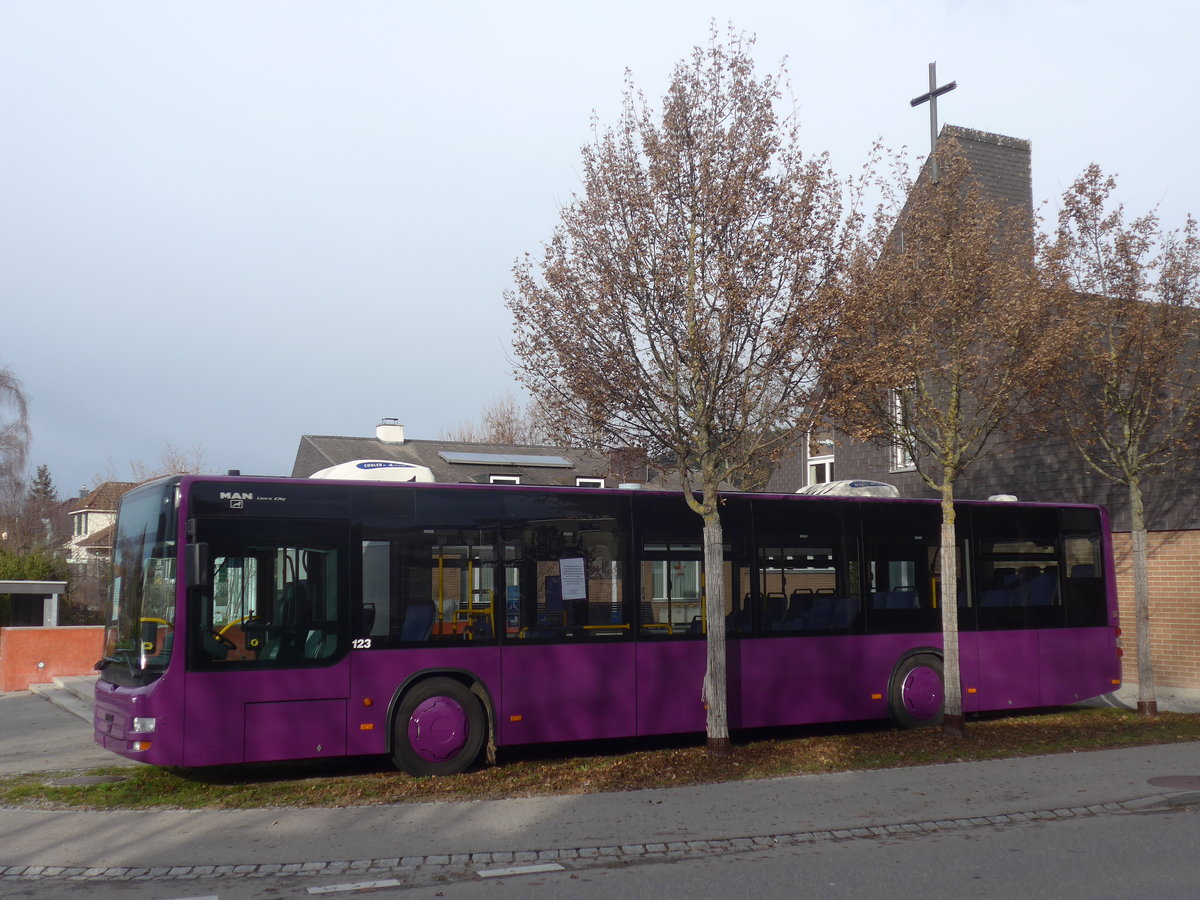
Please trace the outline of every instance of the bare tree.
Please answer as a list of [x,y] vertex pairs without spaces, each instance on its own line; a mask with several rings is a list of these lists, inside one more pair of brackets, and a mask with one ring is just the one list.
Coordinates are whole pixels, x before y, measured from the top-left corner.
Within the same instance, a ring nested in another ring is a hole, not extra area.
[[938,565],[943,636],[944,729],[961,734],[964,724],[958,651],[958,569],[954,502],[956,481],[985,450],[1000,429],[1015,425],[1017,413],[1041,386],[1056,357],[1054,295],[1040,280],[1033,261],[1032,224],[1027,211],[999,206],[980,189],[956,140],[943,138],[936,151],[940,180],[919,179],[899,216],[876,227],[874,245],[863,248],[856,260],[854,287],[847,297],[837,350],[824,375],[831,394],[831,414],[843,429],[860,439],[875,439],[891,446],[901,464],[912,465],[925,483],[941,497],[942,523]]
[[536,404],[523,404],[515,392],[511,391],[495,396],[482,407],[479,422],[465,421],[451,428],[441,430],[440,439],[447,440],[514,445],[534,445],[555,442],[555,436],[551,434],[545,420]]
[[809,160],[800,151],[796,122],[775,112],[784,75],[757,76],[751,54],[754,40],[729,32],[724,44],[714,27],[709,44],[676,65],[658,117],[627,75],[623,112],[616,129],[595,127],[594,142],[582,150],[583,192],[561,211],[561,221],[538,262],[527,256],[514,267],[516,287],[506,298],[514,318],[519,377],[564,436],[604,450],[639,447],[681,476],[686,503],[703,519],[707,665],[702,691],[710,753],[729,752],[726,690],[723,544],[719,487],[793,443],[813,417],[812,398],[816,375],[830,332],[831,298],[848,238],[841,186],[822,155]]
[[24,492],[27,455],[31,434],[28,423],[28,412],[27,401],[20,382],[8,368],[0,368],[0,514],[14,515],[17,511]]
[[453,426],[444,428],[439,433],[439,440],[460,442],[483,443],[487,442],[480,422],[468,420],[464,420]]
[[120,478],[110,458],[106,471],[93,475],[93,486],[97,487],[106,482],[129,480],[135,483],[140,483],[164,476],[176,474],[198,474],[203,472],[206,466],[203,448],[198,444],[188,449],[183,449],[165,441],[156,463],[149,464],[141,460],[134,460],[129,463],[129,479]]
[[1108,480],[1127,488],[1131,513],[1131,534],[1140,714],[1153,716],[1157,711],[1150,641],[1150,602],[1147,569],[1147,527],[1143,491],[1149,481],[1200,452],[1200,248],[1196,221],[1190,216],[1182,230],[1164,231],[1154,211],[1130,221],[1121,205],[1114,202],[1115,181],[1092,164],[1065,194],[1060,212],[1054,258],[1065,283],[1071,288],[1079,339],[1074,342],[1075,355],[1055,396],[1057,412],[1086,464]]
[[150,468],[138,462],[131,463],[130,467],[136,481],[143,481],[160,476],[176,474],[197,474],[202,472],[205,467],[203,448],[198,444],[188,449],[183,449],[165,441],[156,468]]

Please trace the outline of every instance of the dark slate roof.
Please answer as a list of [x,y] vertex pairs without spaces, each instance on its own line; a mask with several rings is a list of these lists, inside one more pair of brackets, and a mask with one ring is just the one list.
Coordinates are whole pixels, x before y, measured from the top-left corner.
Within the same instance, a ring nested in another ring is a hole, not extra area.
[[971,170],[985,190],[1003,200],[1032,209],[1031,141],[946,124],[942,129],[940,137],[955,137],[968,159]]
[[[939,141],[951,137],[956,139],[967,159],[972,174],[986,193],[997,199],[1032,211],[1031,141],[947,124],[940,130]],[[917,180],[926,178],[929,164],[928,158]]]
[[[436,481],[442,483],[487,482],[490,475],[520,475],[522,484],[574,485],[576,477],[608,477],[608,486],[615,487],[617,479],[610,477],[610,462],[604,454],[586,449],[549,446],[492,444],[475,442],[407,439],[402,443],[383,442],[374,437],[302,435],[292,472],[292,477],[306,477],[327,467],[355,460],[388,460],[423,465],[431,470]],[[441,451],[462,453],[562,457],[570,461],[571,468],[521,465],[498,462],[486,464],[449,463],[439,455]]]

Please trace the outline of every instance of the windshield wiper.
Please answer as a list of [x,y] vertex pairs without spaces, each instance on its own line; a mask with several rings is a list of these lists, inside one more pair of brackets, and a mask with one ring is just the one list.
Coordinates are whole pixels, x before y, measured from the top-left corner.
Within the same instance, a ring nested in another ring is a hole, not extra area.
[[116,663],[125,663],[131,676],[136,677],[140,671],[135,665],[134,651],[127,649],[122,649],[118,648],[113,656],[105,656],[93,666],[96,671],[102,671],[110,665]]

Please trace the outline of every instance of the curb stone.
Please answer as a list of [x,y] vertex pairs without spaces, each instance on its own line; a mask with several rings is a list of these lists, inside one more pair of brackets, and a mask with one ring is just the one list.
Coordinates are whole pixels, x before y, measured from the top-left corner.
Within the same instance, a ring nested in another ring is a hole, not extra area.
[[396,858],[214,866],[209,865],[158,867],[61,867],[30,865],[0,866],[0,882],[39,881],[61,878],[91,881],[164,880],[168,881],[222,877],[277,877],[295,875],[389,874],[393,876],[419,876],[422,870],[445,874],[448,868],[458,868],[467,876],[472,870],[500,863],[531,863],[553,859],[577,869],[615,861],[678,859],[716,854],[732,854],[765,847],[797,846],[814,843],[902,837],[944,831],[990,827],[994,828],[1030,822],[1060,821],[1089,816],[1129,814],[1170,807],[1171,794],[1083,807],[1017,812],[987,817],[967,817],[945,820],[883,824],[878,826],[680,842],[542,850],[495,851],[453,855],[437,854]]

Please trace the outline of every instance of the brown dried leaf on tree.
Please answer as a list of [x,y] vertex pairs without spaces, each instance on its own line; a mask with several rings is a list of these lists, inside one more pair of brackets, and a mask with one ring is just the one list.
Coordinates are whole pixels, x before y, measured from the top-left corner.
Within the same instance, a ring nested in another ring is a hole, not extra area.
[[561,210],[561,219],[539,260],[528,256],[514,266],[516,287],[506,298],[514,319],[518,377],[562,433],[581,444],[608,449],[638,447],[680,475],[688,504],[704,521],[709,666],[704,688],[710,744],[717,750],[729,744],[724,704],[724,580],[718,486],[741,479],[796,441],[815,413],[814,388],[835,317],[834,292],[856,217],[843,213],[843,187],[822,155],[810,159],[800,151],[796,122],[776,114],[784,76],[758,76],[751,55],[752,41],[731,32],[723,43],[714,29],[708,44],[677,65],[657,115],[627,77],[622,117],[615,128],[595,128],[595,140],[582,151],[583,191]]
[[[989,446],[1002,429],[1021,430],[1029,420],[1021,415],[1042,392],[1065,344],[1065,320],[1034,259],[1033,227],[1028,210],[1000,204],[981,189],[956,141],[945,137],[938,145],[939,180],[919,179],[895,219],[884,218],[874,231],[874,243],[859,248],[838,331],[838,345],[825,374],[831,417],[853,436],[887,443],[943,499],[942,547],[937,568],[943,596],[954,596],[959,577],[955,548],[954,490],[957,479]],[[946,728],[962,729],[962,712],[957,645],[957,603],[942,603]]]
[[1070,363],[1052,396],[1054,410],[1088,467],[1128,490],[1132,530],[1132,558],[1138,665],[1139,710],[1148,715],[1157,712],[1149,633],[1150,611],[1146,538],[1147,526],[1143,491],[1148,481],[1200,455],[1200,243],[1195,220],[1189,217],[1182,230],[1164,231],[1154,211],[1130,220],[1115,199],[1116,181],[1092,164],[1064,195],[1054,244],[1049,255],[1068,297],[1077,334]]

